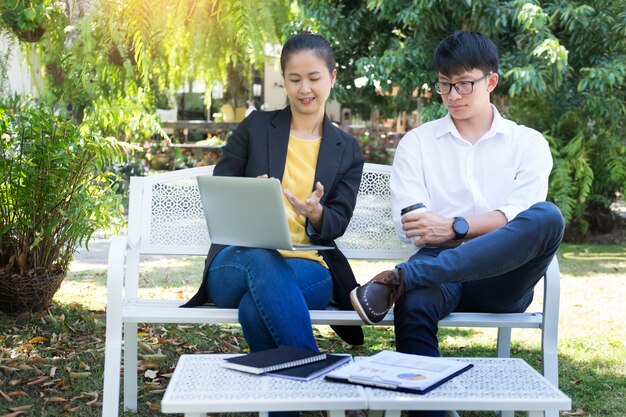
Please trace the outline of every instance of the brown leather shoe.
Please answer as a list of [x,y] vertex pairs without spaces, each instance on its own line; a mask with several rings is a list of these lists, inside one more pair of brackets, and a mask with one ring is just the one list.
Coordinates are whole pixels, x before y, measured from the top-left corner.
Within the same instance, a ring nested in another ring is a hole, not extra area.
[[395,302],[404,293],[403,270],[393,269],[395,270],[384,271],[378,274],[367,283],[352,290],[350,294],[351,303],[361,318],[365,323],[372,324],[380,322],[391,308]]

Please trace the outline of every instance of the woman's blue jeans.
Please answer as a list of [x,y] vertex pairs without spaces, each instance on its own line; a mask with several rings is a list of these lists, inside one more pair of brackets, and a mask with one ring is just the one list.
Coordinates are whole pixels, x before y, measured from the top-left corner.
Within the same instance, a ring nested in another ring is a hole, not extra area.
[[207,274],[207,289],[209,297],[220,308],[238,308],[239,320],[246,340],[252,352],[264,350],[285,345],[318,351],[313,333],[308,309],[323,309],[327,307],[332,295],[332,279],[329,270],[317,262],[311,260],[296,258],[285,259],[275,250],[229,246],[221,251],[213,260]]
[[[395,321],[396,349],[401,352],[433,356],[439,356],[437,332],[439,320],[454,311],[464,311],[502,313],[524,312],[532,300],[534,287],[545,273],[562,240],[565,224],[560,210],[554,204],[544,202],[536,204],[521,213],[501,228],[471,240],[455,248],[423,248],[406,262],[396,266],[403,270],[406,293],[396,302],[394,312]],[[411,412],[409,416],[443,416],[443,412]]]

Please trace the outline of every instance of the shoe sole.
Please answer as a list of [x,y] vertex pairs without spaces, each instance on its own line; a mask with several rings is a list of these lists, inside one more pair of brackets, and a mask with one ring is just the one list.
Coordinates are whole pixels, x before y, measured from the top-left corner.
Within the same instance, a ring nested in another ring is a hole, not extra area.
[[355,310],[361,319],[361,320],[367,324],[374,325],[378,323],[370,320],[359,302],[357,296],[356,292],[358,287],[353,289],[350,293],[350,297],[351,303],[353,306]]

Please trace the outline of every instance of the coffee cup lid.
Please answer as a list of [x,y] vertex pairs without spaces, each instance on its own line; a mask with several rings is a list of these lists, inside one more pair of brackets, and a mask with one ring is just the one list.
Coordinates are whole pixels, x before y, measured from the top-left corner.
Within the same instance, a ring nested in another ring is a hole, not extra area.
[[421,208],[425,208],[425,206],[424,204],[420,202],[421,203],[417,203],[404,208],[401,211],[401,216],[402,216],[407,213]]

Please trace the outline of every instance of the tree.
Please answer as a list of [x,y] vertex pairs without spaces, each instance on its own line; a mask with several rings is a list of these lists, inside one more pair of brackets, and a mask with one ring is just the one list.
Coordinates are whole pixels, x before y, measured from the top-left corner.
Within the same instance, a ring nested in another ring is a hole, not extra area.
[[[79,120],[91,120],[105,132],[130,139],[151,134],[158,126],[150,116],[157,100],[157,95],[164,91],[175,91],[181,86],[193,81],[203,81],[210,87],[215,82],[227,83],[238,75],[244,80],[250,77],[252,68],[259,68],[264,63],[266,46],[280,41],[281,31],[290,16],[290,2],[286,0],[165,0],[157,2],[150,0],[66,0],[64,15],[48,28],[40,40],[30,45],[23,45],[28,51],[36,51],[44,78],[41,99]],[[43,4],[51,0],[31,0],[29,4]]]
[[[381,101],[375,87],[388,92],[395,86],[399,95],[385,100],[408,103],[412,93],[419,92],[426,104],[421,120],[437,117],[443,113],[438,101],[428,93],[436,75],[432,69],[432,56],[439,41],[457,29],[478,30],[490,36],[498,47],[501,57],[501,81],[494,100],[506,116],[543,132],[551,143],[555,164],[550,183],[549,198],[559,205],[570,224],[569,233],[578,232],[578,237],[584,235],[590,225],[595,229],[610,224],[610,205],[623,197],[626,183],[626,47],[626,0],[578,2],[565,0],[523,1],[468,0],[455,2],[427,0],[389,0],[349,1],[307,0],[299,25],[324,34],[333,40],[341,68],[340,74],[341,94],[357,100]],[[352,87],[352,80],[366,76],[369,85],[359,90]]]

